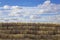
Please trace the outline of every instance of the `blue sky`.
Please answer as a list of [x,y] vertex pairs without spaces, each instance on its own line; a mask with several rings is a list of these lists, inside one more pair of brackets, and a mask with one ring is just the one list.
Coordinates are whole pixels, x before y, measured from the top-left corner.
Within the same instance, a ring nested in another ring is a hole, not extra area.
[[[8,5],[12,5],[10,6],[14,5],[25,6],[35,6],[41,4],[45,1],[47,0],[0,0],[0,6]],[[60,0],[51,0],[52,3],[60,4]]]
[[53,22],[56,23],[54,22],[60,23],[60,0],[0,0],[0,22]]

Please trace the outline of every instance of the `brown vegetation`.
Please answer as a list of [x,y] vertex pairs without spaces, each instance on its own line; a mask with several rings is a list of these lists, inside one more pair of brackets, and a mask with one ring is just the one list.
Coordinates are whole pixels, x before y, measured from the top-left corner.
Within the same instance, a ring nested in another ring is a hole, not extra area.
[[58,24],[48,24],[34,23],[0,23],[0,40],[60,40],[60,25]]

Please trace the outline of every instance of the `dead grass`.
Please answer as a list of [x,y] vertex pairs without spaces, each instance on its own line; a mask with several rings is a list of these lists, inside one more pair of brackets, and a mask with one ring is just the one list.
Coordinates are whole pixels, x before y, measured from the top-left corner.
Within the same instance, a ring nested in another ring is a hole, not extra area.
[[34,23],[0,23],[0,40],[6,39],[7,40],[11,39],[11,40],[15,39],[13,40],[17,39],[16,40],[18,39],[19,40],[60,40],[60,35],[59,37],[60,33],[60,28],[59,30],[60,26],[59,24],[48,24]]

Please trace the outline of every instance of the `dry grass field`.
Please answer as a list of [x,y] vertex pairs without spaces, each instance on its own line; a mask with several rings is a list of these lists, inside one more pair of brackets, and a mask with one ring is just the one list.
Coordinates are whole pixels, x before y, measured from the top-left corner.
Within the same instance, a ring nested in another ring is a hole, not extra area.
[[34,23],[0,23],[0,40],[60,40],[60,25],[58,24],[48,24]]

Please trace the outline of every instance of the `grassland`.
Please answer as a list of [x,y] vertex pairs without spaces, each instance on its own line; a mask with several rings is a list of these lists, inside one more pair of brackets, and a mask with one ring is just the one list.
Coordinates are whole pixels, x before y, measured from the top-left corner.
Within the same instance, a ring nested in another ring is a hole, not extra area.
[[35,23],[0,23],[0,40],[60,40],[60,25],[58,24],[49,24]]

